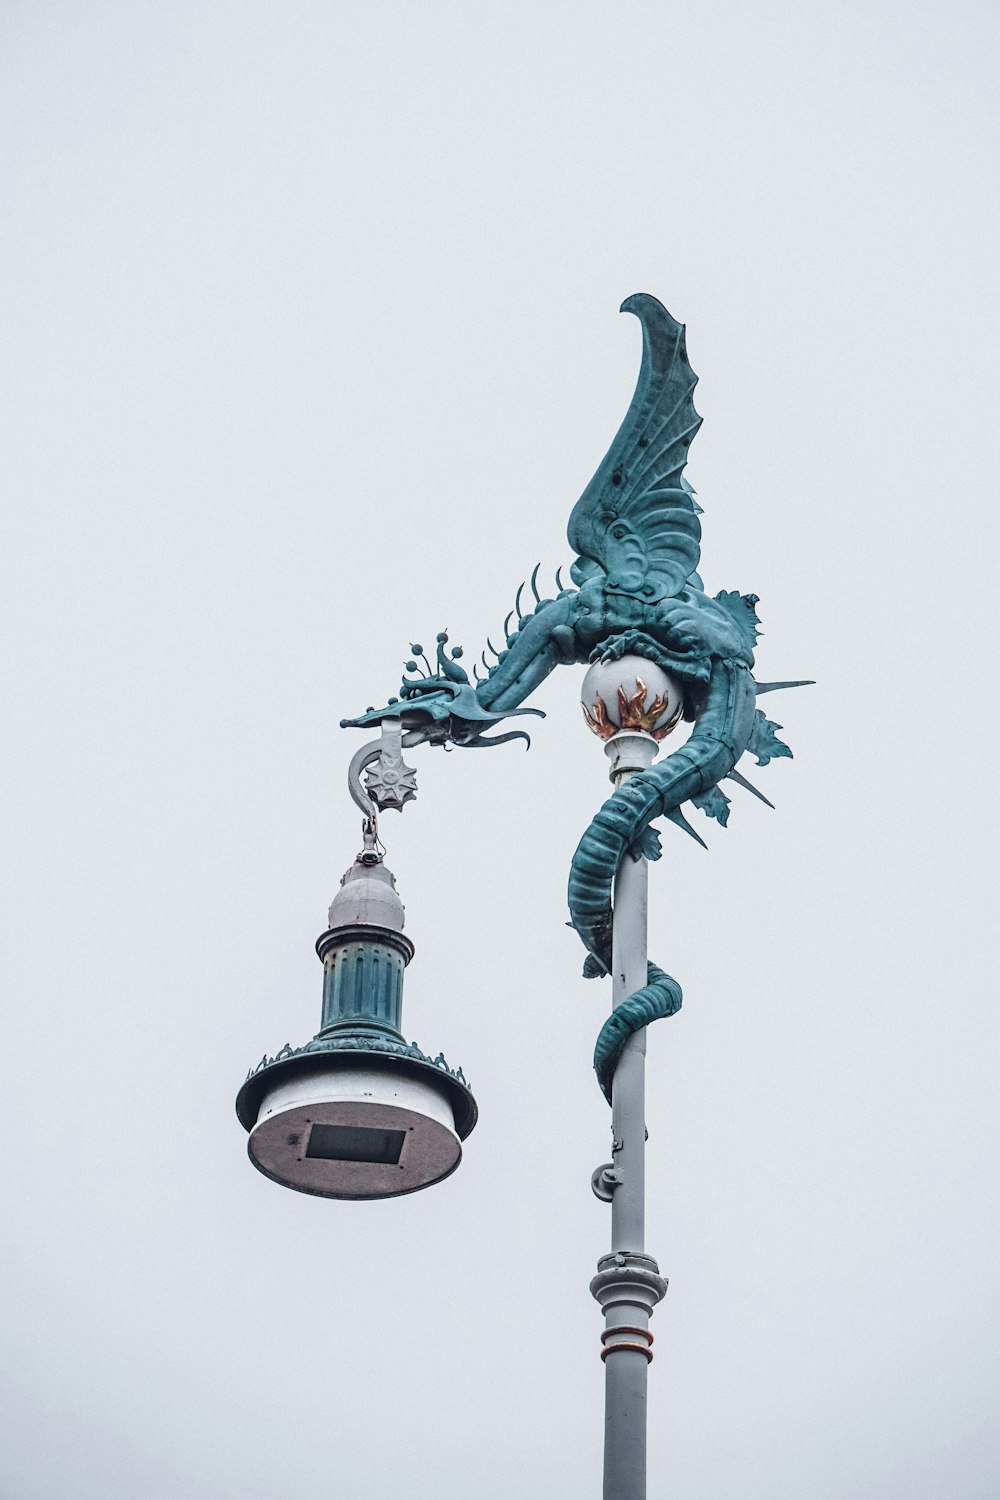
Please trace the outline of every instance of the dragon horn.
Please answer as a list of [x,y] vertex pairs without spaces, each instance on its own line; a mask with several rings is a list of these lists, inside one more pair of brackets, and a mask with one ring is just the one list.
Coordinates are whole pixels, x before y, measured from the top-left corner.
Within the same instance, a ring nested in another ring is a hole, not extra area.
[[815,680],[797,680],[754,684],[756,695],[759,696],[768,692],[807,685],[815,685]]
[[733,769],[727,775],[726,779],[730,779],[754,795],[774,811],[774,804],[737,770]]
[[535,567],[531,575],[530,584],[531,588],[536,604],[541,602],[540,596],[538,592],[536,584],[537,576],[540,570],[541,563],[539,562]]
[[520,602],[522,593],[525,586],[525,582],[522,582],[517,591],[515,602],[515,612],[520,620],[521,615]]
[[679,807],[675,807],[663,815],[678,827],[684,830],[704,848],[708,848],[707,844],[685,818]]

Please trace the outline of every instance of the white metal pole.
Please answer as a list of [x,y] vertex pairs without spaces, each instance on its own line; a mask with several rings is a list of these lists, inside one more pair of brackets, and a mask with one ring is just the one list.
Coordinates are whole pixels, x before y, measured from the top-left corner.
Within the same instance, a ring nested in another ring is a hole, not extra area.
[[[655,1260],[644,1252],[645,1178],[645,1030],[630,1036],[617,1063],[612,1090],[613,1170],[611,1253],[601,1258],[591,1289],[606,1315],[602,1354],[606,1373],[604,1479],[604,1500],[646,1500],[647,1369],[652,1357],[649,1321],[653,1309],[667,1289]],[[626,852],[615,881],[612,965],[613,1004],[617,1007],[646,984],[648,864]],[[652,736],[629,731],[616,734],[605,747],[612,760],[611,780],[618,786],[651,764],[659,748]]]

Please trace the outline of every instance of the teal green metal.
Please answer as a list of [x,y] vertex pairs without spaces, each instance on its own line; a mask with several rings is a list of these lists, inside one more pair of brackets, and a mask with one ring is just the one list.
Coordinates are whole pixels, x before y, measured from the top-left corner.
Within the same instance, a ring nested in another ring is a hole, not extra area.
[[324,934],[317,943],[317,952],[324,965],[323,1003],[320,1036],[377,1033],[402,1040],[400,1029],[404,969],[413,951],[412,946],[402,934],[393,935],[383,932],[380,941],[361,934],[356,937],[342,931]]
[[[480,747],[526,736],[521,730],[485,736],[484,731],[511,715],[536,712],[519,706],[558,664],[618,659],[629,652],[649,657],[681,679],[685,690],[684,717],[694,725],[689,739],[661,763],[632,778],[605,802],[582,837],[572,861],[567,892],[571,921],[589,953],[583,970],[588,977],[608,973],[611,951],[613,883],[622,858],[659,858],[659,837],[651,825],[662,817],[704,843],[683,814],[688,803],[726,827],[731,803],[721,787],[728,780],[763,798],[736,767],[747,752],[761,765],[792,752],[776,735],[778,727],[755,706],[759,694],[806,684],[802,681],[756,683],[753,677],[757,595],[729,591],[707,596],[699,576],[701,509],[683,473],[690,444],[701,423],[692,400],[697,380],[687,357],[684,329],[654,297],[640,293],[622,304],[642,325],[643,353],[636,391],[612,446],[569,518],[568,537],[577,554],[570,571],[575,588],[562,587],[559,573],[552,598],[537,593],[537,566],[530,579],[534,608],[521,613],[522,586],[504,628],[504,649],[482,654],[485,676],[473,686],[458,662],[460,647],[446,654],[447,634],[439,634],[436,671],[410,660],[398,700],[342,723],[363,728],[399,716],[411,746],[419,741]],[[594,1063],[601,1087],[609,1101],[616,1062],[628,1037],[655,1019],[676,1013],[683,999],[678,982],[650,963],[646,986],[614,1010],[597,1039]]]

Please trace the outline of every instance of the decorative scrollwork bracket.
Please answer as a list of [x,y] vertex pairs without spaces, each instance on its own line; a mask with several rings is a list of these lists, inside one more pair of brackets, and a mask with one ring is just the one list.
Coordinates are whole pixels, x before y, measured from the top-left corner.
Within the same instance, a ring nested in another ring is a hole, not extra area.
[[401,810],[406,802],[415,799],[417,792],[416,771],[402,759],[403,738],[401,718],[387,718],[381,720],[381,738],[365,743],[352,758],[348,771],[348,789],[353,800],[363,813],[365,832],[377,839],[377,812],[389,809]]

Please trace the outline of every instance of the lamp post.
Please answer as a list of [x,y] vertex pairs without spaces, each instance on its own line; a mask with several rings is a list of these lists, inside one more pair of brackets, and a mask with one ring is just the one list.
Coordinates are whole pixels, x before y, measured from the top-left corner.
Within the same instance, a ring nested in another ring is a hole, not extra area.
[[[611,1251],[601,1258],[590,1289],[605,1315],[601,1356],[605,1366],[604,1500],[629,1500],[646,1495],[647,1371],[653,1357],[649,1318],[668,1288],[656,1261],[645,1249],[645,1029],[628,1035],[612,1078],[612,1162],[596,1170],[591,1181],[596,1196],[611,1203]],[[637,656],[626,656],[613,664],[597,663],[586,673],[580,697],[589,726],[606,741],[605,749],[611,764],[610,779],[617,790],[652,765],[661,740],[675,728],[683,712],[683,691],[678,680],[652,662]],[[616,1011],[647,984],[648,861],[639,853],[623,858],[615,875],[611,974],[613,1007]]]
[[[461,1069],[451,1069],[440,1052],[434,1059],[406,1040],[401,1030],[404,971],[415,951],[404,931],[404,906],[379,847],[377,813],[381,806],[400,806],[415,794],[415,776],[401,760],[399,720],[388,719],[381,740],[365,746],[352,760],[349,783],[352,795],[364,811],[363,846],[344,875],[315,948],[324,968],[321,1028],[312,1040],[294,1050],[289,1044],[251,1069],[236,1099],[237,1116],[249,1133],[248,1154],[262,1174],[285,1186],[317,1196],[348,1199],[396,1197],[426,1187],[450,1175],[462,1158],[462,1142],[475,1126],[479,1111]],[[359,774],[374,761],[365,790]]]
[[[759,682],[753,676],[757,597],[728,590],[709,597],[699,576],[701,510],[683,473],[690,443],[700,425],[683,329],[653,297],[638,294],[622,304],[642,324],[643,352],[636,392],[608,453],[569,517],[572,588],[556,570],[554,595],[542,597],[534,568],[526,612],[523,583],[504,623],[501,651],[489,641],[471,680],[446,632],[438,633],[433,666],[420,644],[412,644],[398,695],[341,725],[380,730],[353,758],[348,774],[349,792],[363,813],[363,845],[331,906],[328,926],[316,947],[325,969],[322,1028],[309,1043],[264,1059],[248,1075],[236,1101],[253,1162],[266,1176],[298,1190],[333,1198],[394,1197],[438,1182],[457,1166],[478,1111],[463,1074],[406,1042],[401,1026],[403,972],[413,950],[378,838],[378,813],[401,808],[416,795],[416,778],[401,752],[414,745],[495,746],[527,736],[521,728],[496,730],[507,718],[541,712],[523,702],[558,664],[590,664],[581,691],[586,722],[606,743],[614,791],[585,830],[571,862],[568,889],[570,921],[586,947],[585,977],[611,976],[611,1012],[597,1039],[593,1064],[612,1119],[612,1160],[593,1173],[592,1191],[611,1206],[611,1245],[590,1285],[606,1319],[601,1341],[606,1390],[604,1500],[644,1500],[646,1492],[646,1396],[653,1341],[649,1320],[668,1285],[645,1246],[645,1027],[681,1008],[681,986],[647,958],[648,862],[661,856],[655,822],[664,819],[705,845],[683,811],[687,804],[725,827],[731,806],[722,782],[732,782],[767,802],[736,765],[748,753],[761,765],[791,753],[756,703],[758,695],[802,681]],[[687,741],[656,765],[658,745],[684,718],[692,725]]]

